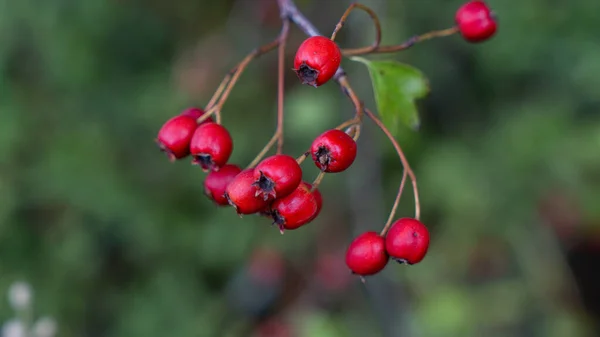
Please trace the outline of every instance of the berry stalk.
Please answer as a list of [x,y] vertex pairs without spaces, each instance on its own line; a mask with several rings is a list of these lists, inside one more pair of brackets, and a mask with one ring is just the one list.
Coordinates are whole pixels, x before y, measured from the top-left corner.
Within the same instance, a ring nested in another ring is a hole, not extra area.
[[277,154],[281,154],[283,149],[284,137],[284,124],[283,126],[284,114],[285,78],[285,49],[289,33],[290,20],[286,18],[283,18],[282,29],[279,37],[278,58],[278,85],[277,124],[276,134],[278,135],[277,146]]
[[371,46],[364,48],[375,50],[380,46],[382,35],[382,31],[380,21],[376,13],[372,9],[365,5],[358,3],[352,3],[344,13],[337,24],[331,36],[331,40],[333,41],[345,23],[350,13],[355,9],[359,9],[365,11],[371,18],[375,26],[376,32],[376,36],[375,40]]

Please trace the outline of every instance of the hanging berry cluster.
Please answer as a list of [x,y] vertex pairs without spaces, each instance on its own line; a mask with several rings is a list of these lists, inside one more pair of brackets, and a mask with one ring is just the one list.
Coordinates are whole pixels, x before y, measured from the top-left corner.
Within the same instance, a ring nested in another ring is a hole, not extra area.
[[[413,264],[420,262],[426,255],[429,245],[429,232],[425,225],[419,221],[420,209],[416,178],[399,145],[384,123],[363,104],[350,85],[347,76],[340,65],[342,57],[402,51],[424,40],[460,33],[465,40],[473,43],[487,40],[495,34],[497,25],[494,15],[484,1],[476,0],[466,3],[457,10],[453,27],[416,36],[399,45],[381,46],[381,26],[377,15],[367,6],[355,2],[346,10],[330,38],[322,36],[291,0],[278,0],[282,20],[282,30],[276,40],[254,50],[227,74],[204,109],[190,108],[167,121],[158,132],[157,143],[172,161],[191,156],[192,163],[208,173],[204,182],[205,193],[216,205],[231,206],[239,215],[256,214],[271,218],[281,231],[297,229],[315,219],[321,211],[322,199],[318,186],[327,174],[343,172],[354,163],[357,153],[357,144],[364,116],[372,120],[386,135],[395,149],[404,168],[402,180],[390,215],[381,232],[365,232],[354,239],[347,250],[346,263],[350,270],[361,277],[378,273],[386,266],[390,258],[402,263]],[[221,110],[234,86],[245,69],[254,59],[278,48],[278,101],[277,128],[272,138],[245,169],[228,162],[233,150],[232,136],[221,122]],[[298,157],[283,153],[284,133],[283,127],[284,109],[284,76],[287,68],[284,57],[291,22],[310,36],[298,48],[293,64],[293,69],[301,82],[316,88],[334,79],[355,106],[355,116],[337,127],[325,131],[314,140],[309,149]],[[371,17],[376,29],[376,40],[371,46],[352,49],[340,49],[334,41],[350,13],[356,9],[364,11]],[[415,208],[415,218],[403,218],[393,221],[407,178],[410,178],[413,189]],[[312,182],[305,181],[301,165],[309,157],[321,171]],[[266,156],[276,143],[276,154]]]

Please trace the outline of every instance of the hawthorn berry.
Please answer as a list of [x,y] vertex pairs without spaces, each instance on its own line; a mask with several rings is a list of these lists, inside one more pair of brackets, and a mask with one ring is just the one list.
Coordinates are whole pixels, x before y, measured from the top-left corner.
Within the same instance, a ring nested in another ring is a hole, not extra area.
[[226,164],[233,150],[233,141],[227,129],[221,125],[214,123],[207,123],[198,126],[194,132],[190,145],[190,149],[191,153],[194,158],[192,163],[201,166],[203,170],[219,170],[219,168]]
[[401,263],[414,264],[420,262],[425,256],[428,250],[430,238],[428,230],[425,225],[418,220],[411,218],[402,218],[393,223],[386,236],[385,243],[385,247],[388,254],[395,260]]
[[466,3],[457,10],[455,17],[455,21],[461,34],[465,40],[475,43],[477,42],[481,42],[488,39],[494,35],[497,29],[497,22],[491,10],[485,2],[480,0],[474,0]]
[[274,201],[271,207],[272,209],[271,213],[275,224],[279,226],[281,233],[285,229],[291,230],[296,229],[306,224],[315,218],[318,210],[318,205],[315,196],[311,191],[307,184],[300,184],[292,193],[282,198],[279,198]]
[[294,63],[294,69],[302,84],[306,84],[317,87],[327,82],[334,76],[340,65],[342,56],[339,48],[337,44],[329,38],[322,36],[314,36],[306,39],[299,47],[295,56]]
[[197,127],[196,118],[184,113],[170,118],[160,129],[156,141],[161,150],[167,154],[168,158],[172,161],[186,157],[190,154],[190,143],[195,130]]
[[343,131],[334,129],[325,132],[317,137],[313,142],[311,146],[311,152],[312,158],[316,166],[322,171],[330,173],[342,172],[351,166],[356,157],[357,151],[357,145],[353,138]]
[[217,171],[211,171],[206,177],[204,181],[204,190],[206,195],[218,205],[226,206],[230,204],[225,196],[226,186],[242,171],[238,165],[228,164],[222,167]]
[[375,274],[382,270],[386,265],[389,259],[389,257],[385,249],[385,239],[377,233],[373,231],[369,231],[362,234],[355,238],[348,247],[346,254],[346,264],[353,273],[362,276],[366,276]]
[[[316,189],[312,190],[312,194],[314,195],[317,205],[317,210],[313,217],[310,221],[314,220],[319,214],[322,208],[322,197],[321,193],[318,188],[314,188]],[[300,184],[306,186],[310,191],[312,188],[312,184],[310,184],[306,182],[303,182]]]
[[256,196],[262,196],[266,200],[284,197],[294,191],[302,181],[302,170],[295,158],[288,155],[278,154],[267,158],[258,164],[254,170],[254,174],[256,190]]
[[[181,114],[182,115],[191,117],[197,120],[199,118],[205,114],[205,111],[201,109],[193,107],[192,107],[183,111]],[[206,120],[201,123],[202,124],[213,122],[213,119],[209,116]]]
[[230,205],[233,206],[238,214],[253,214],[263,210],[268,206],[268,202],[261,198],[255,195],[257,189],[253,186],[254,178],[254,169],[247,169],[242,171],[227,185],[224,195]]

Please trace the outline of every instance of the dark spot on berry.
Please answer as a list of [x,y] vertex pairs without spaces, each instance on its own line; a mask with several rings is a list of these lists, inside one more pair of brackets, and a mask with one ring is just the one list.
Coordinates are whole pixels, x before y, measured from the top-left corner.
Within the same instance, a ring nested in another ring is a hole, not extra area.
[[260,172],[260,176],[258,180],[253,183],[254,186],[258,186],[259,190],[257,192],[257,196],[259,196],[261,191],[263,194],[264,200],[268,200],[269,195],[274,195],[272,196],[276,197],[275,192],[275,182],[271,179],[264,175],[264,174],[261,170]]
[[419,234],[417,232],[413,232],[412,234],[414,238],[415,236],[415,238],[419,237]]
[[331,161],[330,151],[324,146],[320,146],[316,152],[315,151],[315,155],[320,165],[321,170],[323,171],[327,170],[328,167]]
[[200,166],[205,170],[212,169],[214,165],[213,161],[211,156],[206,154],[199,154],[194,156],[194,160],[193,163]]
[[307,84],[315,86],[319,73],[319,71],[312,68],[305,63],[303,62],[300,66],[296,71],[298,76],[302,82],[302,84]]
[[407,261],[408,260],[398,258],[391,258],[395,261],[400,264],[412,265]]

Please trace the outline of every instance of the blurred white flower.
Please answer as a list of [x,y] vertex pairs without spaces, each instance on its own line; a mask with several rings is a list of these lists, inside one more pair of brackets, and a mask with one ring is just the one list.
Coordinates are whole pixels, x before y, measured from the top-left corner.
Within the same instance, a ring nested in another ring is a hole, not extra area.
[[55,320],[50,317],[43,317],[38,319],[32,328],[33,336],[38,337],[53,337],[56,333],[57,328],[57,324]]
[[26,337],[26,328],[22,321],[21,321],[17,319],[12,319],[10,320],[5,322],[3,326],[2,327],[2,337]]
[[31,287],[27,282],[18,281],[11,285],[8,292],[8,296],[9,302],[13,309],[17,311],[23,310],[30,306],[33,296]]

